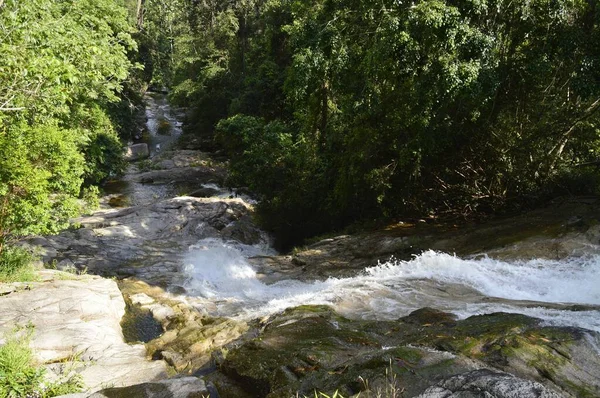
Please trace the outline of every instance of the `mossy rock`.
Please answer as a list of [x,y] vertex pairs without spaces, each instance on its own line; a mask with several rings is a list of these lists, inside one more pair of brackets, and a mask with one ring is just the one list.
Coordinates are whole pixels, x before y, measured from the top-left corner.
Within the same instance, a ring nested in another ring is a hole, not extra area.
[[[404,344],[405,334],[397,333],[398,322],[379,322],[350,320],[341,316],[328,307],[320,306],[303,306],[287,310],[271,319],[257,338],[231,350],[220,365],[220,370],[256,397],[273,397],[294,396],[297,392],[311,397],[315,391],[330,393],[337,391],[344,396],[352,396],[365,389],[368,381],[373,387],[386,384],[386,373],[402,375],[398,380],[398,388],[417,393],[422,391],[441,377],[473,369],[473,363],[449,354]],[[427,375],[434,377],[426,379]]]
[[479,369],[494,368],[549,385],[556,390],[578,397],[600,396],[599,379],[593,374],[600,374],[600,360],[593,350],[589,332],[576,329],[541,326],[539,320],[522,315],[499,313],[472,317],[458,321],[454,315],[428,308],[422,309],[396,321],[363,321],[346,319],[325,306],[303,306],[287,310],[267,321],[258,337],[232,349],[220,363],[221,372],[256,397],[271,397],[294,396],[298,392],[311,397],[315,391],[330,393],[337,391],[345,396],[352,396],[365,388],[364,379],[372,386],[383,386],[386,382],[386,371],[397,376],[398,387],[405,391],[406,396],[414,396],[443,379],[453,375]]
[[580,329],[542,326],[539,320],[518,314],[496,313],[471,317],[457,323],[455,327],[444,331],[437,338],[432,340],[428,344],[478,360],[494,367],[522,377],[542,382],[550,382],[576,397],[596,397],[600,395],[600,359],[594,341],[599,339],[596,333]]

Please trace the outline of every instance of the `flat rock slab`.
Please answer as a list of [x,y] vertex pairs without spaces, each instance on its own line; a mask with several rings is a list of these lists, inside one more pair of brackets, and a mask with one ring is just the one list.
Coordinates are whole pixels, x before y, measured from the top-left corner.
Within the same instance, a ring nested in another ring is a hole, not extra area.
[[[125,303],[115,281],[89,275],[78,276],[57,271],[43,271],[45,282],[28,283],[26,288],[21,284],[18,289],[9,294],[0,297],[0,335],[9,332],[17,326],[33,326],[31,345],[39,362],[50,364],[77,359],[75,363],[76,371],[82,375],[86,388],[93,391],[107,385],[124,386],[165,378],[166,366],[163,361],[150,361],[146,359],[146,351],[144,345],[130,345],[125,343],[121,329],[120,323],[125,311]],[[48,365],[50,371],[53,365]]]

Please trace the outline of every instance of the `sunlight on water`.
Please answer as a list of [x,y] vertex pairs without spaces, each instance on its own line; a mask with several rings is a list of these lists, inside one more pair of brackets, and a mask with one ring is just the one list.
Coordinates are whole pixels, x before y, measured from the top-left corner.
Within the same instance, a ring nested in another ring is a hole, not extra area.
[[[207,239],[192,247],[186,258],[185,268],[188,278],[186,289],[193,294],[215,303],[220,315],[254,318],[277,312],[293,306],[308,304],[330,304],[346,317],[368,319],[396,319],[416,309],[428,306],[455,313],[462,318],[477,314],[496,312],[516,312],[543,319],[552,324],[577,326],[600,331],[600,311],[593,309],[582,311],[572,311],[547,307],[543,303],[559,303],[598,306],[600,301],[600,256],[573,258],[563,261],[540,260],[521,262],[506,262],[490,259],[484,256],[474,259],[462,259],[448,254],[428,251],[410,261],[390,261],[364,271],[359,275],[349,278],[334,278],[309,283],[286,279],[268,286],[260,281],[256,271],[246,260],[250,256],[267,254],[267,248],[223,242],[217,239]],[[534,301],[529,303],[516,301]]]

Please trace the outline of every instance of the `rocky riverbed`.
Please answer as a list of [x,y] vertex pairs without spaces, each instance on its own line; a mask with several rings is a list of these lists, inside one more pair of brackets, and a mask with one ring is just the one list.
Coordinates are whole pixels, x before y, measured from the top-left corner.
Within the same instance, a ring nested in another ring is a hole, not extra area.
[[87,388],[79,397],[281,397],[314,396],[315,391],[361,397],[394,396],[430,398],[469,397],[600,397],[600,226],[600,199],[592,198],[571,199],[528,214],[475,226],[441,225],[425,220],[397,224],[383,230],[327,238],[283,256],[271,249],[269,237],[253,223],[253,200],[223,187],[226,166],[200,150],[164,148],[148,160],[133,164],[123,180],[111,184],[99,211],[73,221],[72,228],[56,236],[34,237],[21,243],[38,252],[45,267],[38,282],[1,285],[0,294],[0,331],[5,332],[20,324],[33,328],[31,344],[40,363],[56,376],[68,369],[81,374]]

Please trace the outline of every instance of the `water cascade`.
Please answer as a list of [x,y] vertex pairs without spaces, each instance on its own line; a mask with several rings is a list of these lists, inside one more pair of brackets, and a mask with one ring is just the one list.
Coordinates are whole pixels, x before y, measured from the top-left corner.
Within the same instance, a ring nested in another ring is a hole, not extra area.
[[272,284],[265,284],[260,279],[260,275],[247,261],[247,257],[271,253],[264,247],[244,245],[207,238],[191,248],[185,259],[185,269],[188,279],[186,287],[190,293],[214,304],[218,314],[248,319],[262,317],[294,306],[306,304],[328,304],[349,318],[372,319],[394,319],[406,315],[416,309],[428,306],[452,312],[463,318],[477,314],[497,312],[514,312],[544,319],[549,325],[576,326],[600,331],[600,260],[600,256],[574,257],[562,261],[540,260],[505,262],[482,256],[464,259],[445,253],[427,251],[409,261],[391,260],[365,270],[356,276],[348,278],[335,278],[307,283],[293,280],[281,280]]

